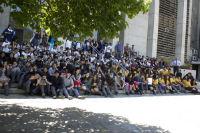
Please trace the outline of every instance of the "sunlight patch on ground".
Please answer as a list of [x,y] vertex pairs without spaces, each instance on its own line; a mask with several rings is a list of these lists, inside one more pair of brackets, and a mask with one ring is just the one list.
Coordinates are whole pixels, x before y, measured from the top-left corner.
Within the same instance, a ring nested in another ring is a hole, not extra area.
[[[81,109],[87,111],[97,113],[104,113],[111,114],[115,116],[121,116],[126,118],[133,124],[156,126],[160,127],[173,133],[199,133],[200,129],[200,96],[196,96],[192,95],[193,96],[165,96],[153,97],[155,96],[149,97],[137,97],[115,98],[89,98],[82,100],[74,99],[70,101],[66,99],[65,100],[61,99],[4,99],[0,99],[0,104],[16,104],[25,107],[30,107],[43,109],[50,108],[62,111],[63,108],[73,107]],[[53,111],[51,115],[55,115]]]

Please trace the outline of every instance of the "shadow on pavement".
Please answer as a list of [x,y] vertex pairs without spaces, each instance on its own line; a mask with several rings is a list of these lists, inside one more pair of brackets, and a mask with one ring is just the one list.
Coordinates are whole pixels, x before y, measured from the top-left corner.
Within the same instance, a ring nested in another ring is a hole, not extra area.
[[40,109],[27,107],[23,107],[15,105],[0,105],[0,131],[3,133],[12,132],[16,133],[20,132],[31,133],[41,133],[45,132],[46,133],[50,132],[57,133],[93,133],[91,132],[98,133],[154,133],[168,133],[168,132],[158,127],[152,126],[136,125],[130,124],[128,120],[121,117],[116,117],[111,115],[105,114],[100,114],[88,112],[76,108],[72,108],[58,109],[57,110],[51,109]]

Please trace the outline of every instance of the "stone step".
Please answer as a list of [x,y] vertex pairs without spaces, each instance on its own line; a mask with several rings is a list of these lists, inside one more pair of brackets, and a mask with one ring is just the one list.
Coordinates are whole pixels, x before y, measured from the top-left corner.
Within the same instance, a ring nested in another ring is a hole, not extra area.
[[13,88],[17,88],[18,86],[18,84],[16,83],[11,83],[10,87]]
[[[10,88],[9,90],[9,94],[24,94],[26,92],[24,90],[16,88]],[[4,94],[4,89],[0,89],[0,94]]]
[[118,90],[118,93],[121,94],[125,94],[125,91],[123,90]]

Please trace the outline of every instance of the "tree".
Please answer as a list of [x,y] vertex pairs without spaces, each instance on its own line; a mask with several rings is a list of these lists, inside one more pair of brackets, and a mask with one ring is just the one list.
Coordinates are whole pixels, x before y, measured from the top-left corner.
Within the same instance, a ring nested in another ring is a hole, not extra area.
[[[126,15],[130,18],[132,18],[140,12],[144,13],[148,11],[151,0],[0,0],[0,5],[10,6],[13,10],[11,16],[16,20],[17,24],[21,25],[21,26],[25,27],[29,26],[35,29],[45,28],[46,29],[50,29],[52,34],[55,36],[59,36],[63,35],[67,37],[72,35],[77,34],[82,38],[92,35],[94,31],[98,31],[102,37],[109,37],[111,38],[119,34],[117,33],[127,26],[127,22],[125,21],[124,16]],[[1,7],[0,11],[3,11]]]

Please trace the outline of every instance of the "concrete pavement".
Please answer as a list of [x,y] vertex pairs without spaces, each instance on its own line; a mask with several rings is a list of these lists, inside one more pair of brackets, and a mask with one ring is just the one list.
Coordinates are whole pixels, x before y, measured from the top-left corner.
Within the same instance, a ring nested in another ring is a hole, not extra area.
[[19,99],[17,97],[13,98],[7,99],[1,96],[0,103],[1,106],[10,104],[13,105],[18,105],[24,107],[29,107],[43,109],[49,108],[58,110],[61,109],[70,108],[74,107],[88,112],[99,113],[104,113],[122,117],[126,118],[131,122],[129,123],[134,124],[148,126],[154,126],[159,127],[163,129],[172,133],[200,133],[200,109],[199,105],[200,101],[200,95],[176,95],[172,96],[168,96],[152,96],[134,97],[124,97],[110,98],[90,97],[83,100],[74,99],[70,101],[66,99],[43,99],[36,97],[33,98],[35,99],[23,97]]

